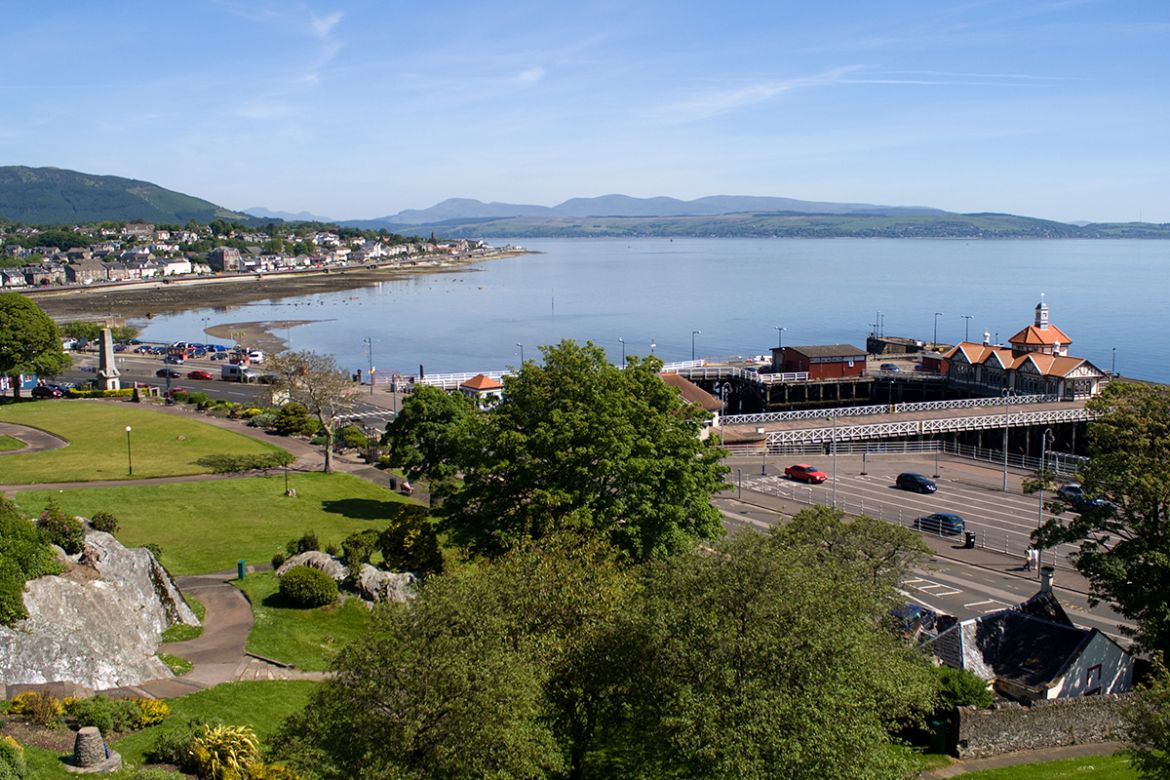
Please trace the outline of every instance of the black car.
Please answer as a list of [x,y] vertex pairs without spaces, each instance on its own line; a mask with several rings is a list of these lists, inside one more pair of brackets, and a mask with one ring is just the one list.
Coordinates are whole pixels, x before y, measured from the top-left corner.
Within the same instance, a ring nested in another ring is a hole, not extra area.
[[899,474],[896,480],[896,486],[901,489],[921,493],[934,493],[937,489],[936,483],[930,479],[921,474],[908,472]]
[[1117,510],[1116,505],[1102,498],[1091,499],[1087,497],[1081,485],[1076,483],[1069,483],[1060,487],[1057,491],[1058,496],[1078,511],[1083,513],[1089,510],[1107,510],[1110,515]]
[[959,516],[951,513],[939,512],[915,519],[914,526],[917,530],[943,535],[961,535],[965,530],[965,520]]
[[181,377],[181,372],[172,368],[161,368],[155,372],[157,377],[166,378],[164,377],[177,378]]

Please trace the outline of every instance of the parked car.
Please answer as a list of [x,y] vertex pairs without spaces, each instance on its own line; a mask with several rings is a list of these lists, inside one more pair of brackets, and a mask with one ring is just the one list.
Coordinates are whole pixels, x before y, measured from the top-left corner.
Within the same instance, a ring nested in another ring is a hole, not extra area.
[[896,480],[896,486],[901,489],[921,493],[933,493],[937,491],[937,486],[935,482],[921,474],[908,472],[899,474]]
[[922,531],[944,535],[959,535],[965,532],[965,520],[959,516],[952,513],[938,512],[914,520],[914,528]]
[[228,360],[229,356],[229,353],[225,351],[218,351],[210,355],[210,360],[217,361]]
[[785,468],[785,475],[793,480],[802,481],[812,484],[817,484],[825,482],[828,478],[826,474],[815,467],[807,464],[795,464]]
[[206,350],[201,348],[197,348],[190,352],[191,357],[196,359],[205,357],[207,354]]
[[188,372],[186,375],[188,379],[201,380],[213,380],[214,378],[213,374],[206,370],[199,369]]
[[184,358],[179,355],[168,355],[164,357],[163,362],[167,364],[182,365],[184,362]]
[[155,373],[157,377],[165,378],[167,377],[174,378],[178,378],[181,376],[181,372],[176,369],[163,367],[157,370]]
[[172,386],[169,390],[165,390],[162,394],[165,397],[170,398],[178,394],[184,394],[192,392],[189,389],[178,386]]
[[123,343],[118,343],[113,346],[113,351],[117,353],[125,352],[127,349],[127,345]]
[[134,353],[139,354],[148,354],[153,352],[153,348],[147,345],[137,345],[133,350]]
[[32,389],[31,394],[32,398],[61,398],[65,393],[64,389],[55,385],[40,385]]
[[1095,510],[1106,508],[1111,512],[1116,510],[1116,505],[1102,498],[1089,499],[1085,494],[1082,486],[1077,483],[1067,483],[1057,490],[1058,496],[1078,511]]
[[901,373],[901,369],[898,365],[891,363],[884,363],[880,365],[880,370],[884,372],[895,373]]

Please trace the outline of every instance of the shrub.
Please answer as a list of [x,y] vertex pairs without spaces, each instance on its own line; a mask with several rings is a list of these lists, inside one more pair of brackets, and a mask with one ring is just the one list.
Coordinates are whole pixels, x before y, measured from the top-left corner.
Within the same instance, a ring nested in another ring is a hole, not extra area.
[[149,551],[153,555],[156,560],[161,561],[162,554],[162,550],[161,546],[155,543],[147,543],[142,546]]
[[326,545],[324,552],[328,555],[335,557],[339,556],[339,550],[336,544],[332,543]]
[[335,433],[335,446],[339,449],[366,449],[369,445],[369,439],[361,427],[353,424],[348,424]]
[[41,514],[37,522],[38,528],[45,540],[60,547],[68,554],[80,553],[84,547],[85,530],[81,522],[74,517],[69,516],[56,504],[54,500],[50,499],[49,503]]
[[281,597],[288,605],[309,608],[322,606],[333,603],[338,598],[339,592],[337,584],[329,575],[317,569],[306,566],[295,566],[280,578],[279,591]]
[[144,728],[156,725],[164,721],[170,714],[169,705],[164,701],[154,699],[136,698],[132,700],[139,710],[139,728]]
[[410,571],[422,576],[441,572],[443,568],[443,559],[434,525],[422,507],[409,511],[405,509],[389,521],[390,525],[378,536],[378,547],[382,554],[385,567],[393,571]]
[[301,780],[301,776],[294,771],[280,764],[267,764],[256,762],[247,766],[246,780]]
[[959,707],[968,706],[984,709],[992,706],[994,697],[986,681],[967,670],[947,667],[936,667],[936,674],[939,684],[939,710],[952,710]]
[[272,413],[266,412],[261,412],[248,418],[248,425],[255,427],[266,429],[270,429],[274,428],[276,416]]
[[108,512],[104,511],[99,511],[92,514],[90,521],[90,526],[96,530],[112,534],[116,533],[120,526],[115,516]]
[[271,563],[273,570],[277,570],[287,559],[285,552],[277,552],[272,556]]
[[301,404],[294,402],[290,402],[283,405],[275,414],[272,425],[274,431],[279,434],[287,436],[313,433],[318,427],[317,421],[310,417],[306,408]]
[[188,392],[184,394],[184,401],[189,404],[197,405],[201,407],[211,402],[211,397],[205,392],[200,391],[196,392]]
[[249,726],[205,726],[196,733],[190,745],[190,754],[199,777],[211,780],[234,780],[245,777],[248,765],[259,761],[259,748],[257,736]]
[[309,551],[316,551],[320,549],[318,538],[314,531],[307,531],[298,539],[290,540],[286,546],[286,552],[290,556]]
[[35,690],[18,694],[12,699],[9,711],[13,714],[24,715],[30,722],[47,727],[57,725],[65,711],[62,702],[50,694]]
[[134,388],[124,388],[116,390],[70,388],[67,392],[67,397],[72,398],[111,398],[120,397],[125,398],[133,396]]
[[352,534],[343,540],[342,545],[344,558],[351,571],[351,575],[355,575],[361,564],[369,562],[373,552],[377,549],[379,532],[373,529],[366,529]]
[[0,778],[12,777],[21,780],[26,776],[26,766],[23,748],[12,736],[0,736]]
[[98,695],[78,702],[75,714],[77,726],[94,726],[101,730],[104,735],[114,732],[127,732],[141,728],[142,712],[134,700],[117,700]]
[[6,559],[19,568],[27,580],[57,572],[61,569],[51,550],[45,543],[34,524],[21,515],[15,504],[0,495],[0,559]]
[[25,576],[16,563],[5,557],[0,557],[0,625],[11,626],[29,616],[23,600],[24,594]]
[[145,752],[145,757],[148,761],[156,763],[166,763],[185,768],[191,768],[191,747],[196,734],[207,726],[200,720],[189,719],[181,723],[173,724],[158,730],[150,746]]
[[248,407],[239,411],[239,417],[250,420],[265,413],[264,409],[257,407]]

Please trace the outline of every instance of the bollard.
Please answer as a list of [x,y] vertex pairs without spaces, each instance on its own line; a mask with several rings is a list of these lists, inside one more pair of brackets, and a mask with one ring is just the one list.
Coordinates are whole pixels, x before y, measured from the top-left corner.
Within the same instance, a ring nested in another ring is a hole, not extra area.
[[239,559],[237,562],[237,579],[241,580],[245,579],[246,571],[246,563],[244,559]]

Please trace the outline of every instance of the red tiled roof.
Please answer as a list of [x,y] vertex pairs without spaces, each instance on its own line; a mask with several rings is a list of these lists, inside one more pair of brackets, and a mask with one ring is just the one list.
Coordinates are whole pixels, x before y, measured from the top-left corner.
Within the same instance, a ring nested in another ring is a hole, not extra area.
[[1054,325],[1049,325],[1045,330],[1033,325],[1029,325],[1009,339],[1009,343],[1029,346],[1052,345],[1059,342],[1063,346],[1070,344],[1071,340],[1066,334]]
[[477,391],[486,391],[502,389],[503,387],[502,383],[482,373],[473,377],[460,385],[461,388],[465,388]]

